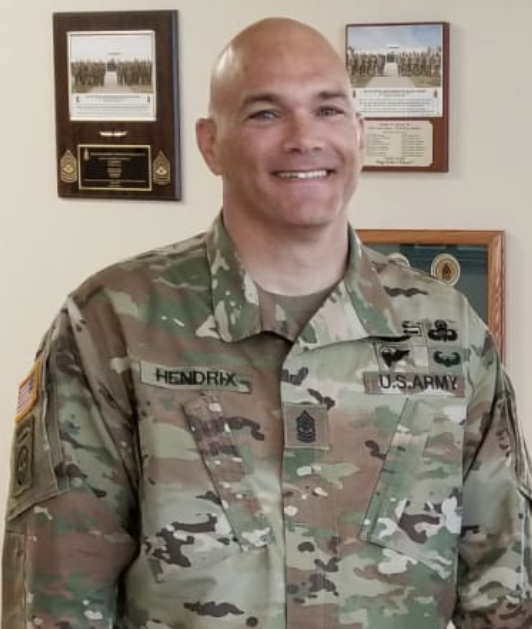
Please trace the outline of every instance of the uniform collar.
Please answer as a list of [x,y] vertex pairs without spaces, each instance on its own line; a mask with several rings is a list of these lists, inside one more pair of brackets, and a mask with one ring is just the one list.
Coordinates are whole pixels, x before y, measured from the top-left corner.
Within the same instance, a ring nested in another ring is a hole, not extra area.
[[262,332],[259,304],[258,290],[250,275],[246,272],[238,255],[236,249],[223,224],[221,213],[215,221],[206,235],[206,250],[210,269],[214,319],[220,336],[224,341],[234,342]]
[[[308,347],[374,336],[387,337],[401,336],[403,332],[389,296],[381,282],[378,271],[367,250],[361,243],[354,231],[349,228],[349,258],[345,276],[334,289],[303,331],[298,341]],[[236,342],[265,331],[272,331],[283,334],[287,323],[278,315],[262,317],[257,286],[244,268],[232,241],[225,228],[221,213],[206,234],[206,250],[210,269],[214,319],[220,337],[227,342]]]

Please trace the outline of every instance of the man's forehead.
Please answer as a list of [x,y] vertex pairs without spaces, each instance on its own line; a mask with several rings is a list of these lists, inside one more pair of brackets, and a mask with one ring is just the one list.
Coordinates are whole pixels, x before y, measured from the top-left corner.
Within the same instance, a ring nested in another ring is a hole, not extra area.
[[306,85],[299,87],[293,84],[289,90],[277,89],[273,88],[269,90],[267,86],[258,87],[255,89],[244,90],[241,94],[240,102],[243,106],[252,105],[256,103],[280,103],[304,99],[310,101],[321,102],[336,101],[351,101],[351,96],[349,92],[342,87],[330,86],[318,87],[320,86],[313,87]]
[[308,45],[310,38],[289,38],[290,41],[281,42],[275,37],[275,43],[268,42],[261,38],[258,46],[250,47],[248,40],[228,47],[220,57],[214,71],[211,87],[213,100],[220,104],[225,101],[226,106],[238,102],[276,101],[299,98],[316,101],[330,100],[334,98],[349,100],[351,90],[345,64],[329,44],[313,35],[310,39],[314,45]]

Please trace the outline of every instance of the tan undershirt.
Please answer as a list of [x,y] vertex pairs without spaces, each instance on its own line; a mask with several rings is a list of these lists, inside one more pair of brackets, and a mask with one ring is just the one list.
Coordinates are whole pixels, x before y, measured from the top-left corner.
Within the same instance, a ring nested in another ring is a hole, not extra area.
[[259,298],[261,302],[265,301],[272,302],[276,305],[280,306],[286,313],[288,318],[294,322],[297,330],[301,331],[315,312],[316,312],[332,289],[332,287],[328,287],[318,292],[306,295],[302,295],[296,296],[273,293],[258,286],[259,294]]

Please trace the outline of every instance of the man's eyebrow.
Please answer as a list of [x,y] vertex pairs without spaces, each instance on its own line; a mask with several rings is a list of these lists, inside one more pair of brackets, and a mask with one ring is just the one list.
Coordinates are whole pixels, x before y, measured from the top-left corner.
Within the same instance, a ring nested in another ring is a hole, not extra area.
[[342,90],[323,90],[318,93],[318,99],[323,100],[340,100],[349,101],[351,96]]
[[279,96],[272,92],[257,92],[249,95],[244,98],[241,103],[241,108],[243,109],[258,103],[276,103],[281,102],[282,99]]
[[[283,97],[273,92],[268,92],[258,92],[247,96],[242,100],[241,105],[242,110],[258,103],[262,103],[275,104],[283,102]],[[325,89],[317,92],[313,97],[316,101],[321,101],[342,100],[346,102],[350,102],[350,95],[342,90],[331,90]]]

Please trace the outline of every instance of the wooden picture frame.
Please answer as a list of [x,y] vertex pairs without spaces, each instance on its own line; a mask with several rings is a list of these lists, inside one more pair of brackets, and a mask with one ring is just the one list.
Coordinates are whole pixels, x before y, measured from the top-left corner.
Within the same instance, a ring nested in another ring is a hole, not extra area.
[[449,38],[450,26],[448,22],[412,22],[408,23],[370,23],[346,25],[345,48],[345,60],[350,80],[356,109],[365,118],[366,142],[364,171],[379,171],[447,172],[449,168]]
[[145,11],[53,13],[53,28],[56,113],[57,174],[58,196],[67,197],[154,200],[181,200],[178,53],[178,12],[174,10]]
[[364,244],[404,263],[425,271],[454,286],[468,297],[471,304],[487,324],[493,334],[502,357],[504,357],[504,323],[505,319],[504,304],[504,232],[500,230],[448,230],[358,229],[357,233]]

